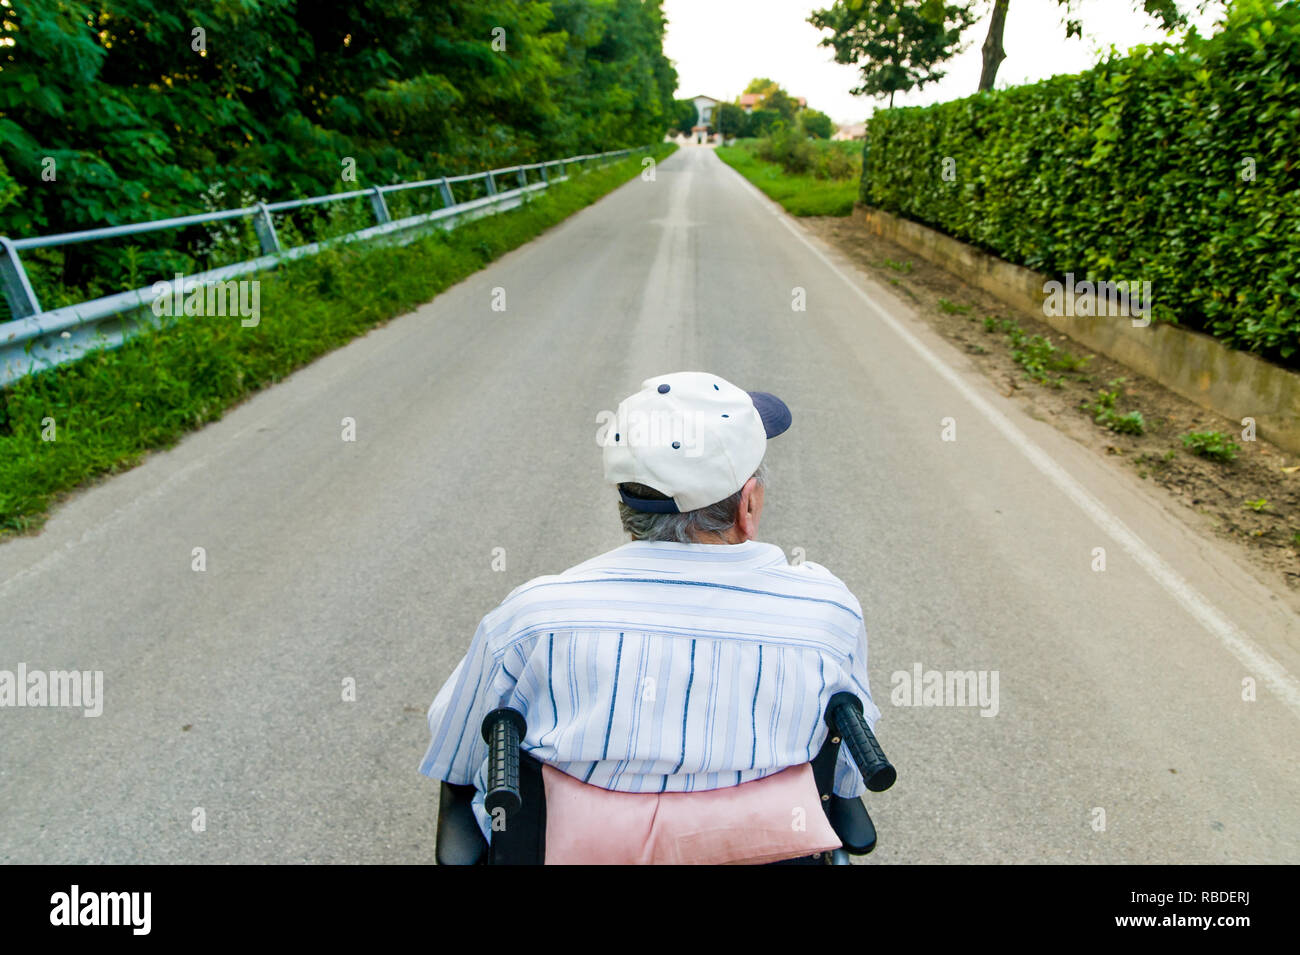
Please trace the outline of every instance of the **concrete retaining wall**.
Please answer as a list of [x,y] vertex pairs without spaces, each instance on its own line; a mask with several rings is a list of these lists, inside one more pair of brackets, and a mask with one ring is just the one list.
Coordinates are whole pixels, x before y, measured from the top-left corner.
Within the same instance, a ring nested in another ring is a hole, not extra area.
[[1044,313],[1046,275],[1004,261],[932,229],[876,209],[858,205],[853,213],[873,232],[946,269],[1016,309],[1029,313],[1089,348],[1119,362],[1204,407],[1238,423],[1247,416],[1255,419],[1258,436],[1294,453],[1300,453],[1300,375],[1248,354],[1228,348],[1209,336],[1175,326],[1153,322],[1145,327],[1135,327],[1129,317],[1071,317]]

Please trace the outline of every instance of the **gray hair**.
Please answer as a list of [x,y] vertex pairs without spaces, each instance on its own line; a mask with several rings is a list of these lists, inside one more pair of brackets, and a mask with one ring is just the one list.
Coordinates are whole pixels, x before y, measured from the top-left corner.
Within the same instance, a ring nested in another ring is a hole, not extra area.
[[[721,534],[735,525],[743,487],[731,496],[702,508],[682,513],[651,513],[634,510],[620,500],[618,506],[623,529],[636,541],[694,543],[699,535]],[[619,486],[633,497],[668,500],[666,495],[644,485],[633,483],[626,483]],[[767,484],[765,465],[761,463],[753,476],[761,487]]]

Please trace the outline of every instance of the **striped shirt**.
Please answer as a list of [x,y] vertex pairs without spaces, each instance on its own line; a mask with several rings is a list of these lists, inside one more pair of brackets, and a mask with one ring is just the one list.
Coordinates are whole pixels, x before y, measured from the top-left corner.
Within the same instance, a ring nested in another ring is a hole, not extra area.
[[[485,715],[500,705],[522,712],[528,727],[521,746],[534,757],[594,786],[625,792],[683,792],[735,786],[812,759],[826,738],[824,712],[832,694],[843,690],[856,694],[872,727],[880,716],[868,690],[866,632],[860,604],[840,580],[816,563],[789,564],[778,546],[753,541],[732,545],[632,542],[557,575],[534,578],[517,588],[479,624],[467,654],[434,699],[427,716],[432,739],[419,771],[432,778],[476,786],[475,812],[486,834],[490,826],[481,801],[486,785],[487,748],[479,732]],[[834,791],[843,796],[860,795],[865,788],[846,751],[841,750]]]

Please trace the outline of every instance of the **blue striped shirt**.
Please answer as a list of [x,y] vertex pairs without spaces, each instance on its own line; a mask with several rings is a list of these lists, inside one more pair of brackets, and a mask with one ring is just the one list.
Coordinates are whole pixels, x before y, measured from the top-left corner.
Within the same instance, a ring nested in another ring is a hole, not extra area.
[[[517,708],[528,722],[522,748],[571,776],[605,789],[629,792],[696,791],[737,785],[812,759],[826,738],[824,711],[834,692],[856,693],[873,728],[880,714],[868,690],[866,632],[860,604],[840,580],[815,562],[791,565],[777,546],[753,541],[732,545],[632,542],[557,575],[534,578],[517,588],[479,624],[467,654],[434,699],[427,716],[432,740],[419,770],[428,777],[477,786],[476,814],[486,834],[489,823],[482,804],[488,750],[479,732],[483,718],[498,705]],[[865,788],[846,751],[842,751],[834,788],[842,796],[860,795]]]

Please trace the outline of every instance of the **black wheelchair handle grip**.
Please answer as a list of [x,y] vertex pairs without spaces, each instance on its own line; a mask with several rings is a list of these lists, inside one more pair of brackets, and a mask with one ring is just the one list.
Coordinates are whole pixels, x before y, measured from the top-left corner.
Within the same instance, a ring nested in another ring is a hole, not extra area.
[[518,711],[508,707],[502,707],[489,712],[482,725],[482,734],[489,750],[486,791],[484,803],[489,815],[502,808],[507,819],[520,809],[522,802],[520,787],[520,741],[526,730],[525,718]]
[[897,771],[888,760],[862,714],[861,703],[854,694],[847,692],[834,694],[828,707],[828,721],[831,731],[839,736],[848,749],[869,791],[881,792],[890,788],[897,779]]

